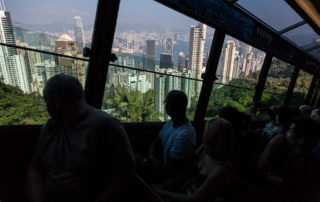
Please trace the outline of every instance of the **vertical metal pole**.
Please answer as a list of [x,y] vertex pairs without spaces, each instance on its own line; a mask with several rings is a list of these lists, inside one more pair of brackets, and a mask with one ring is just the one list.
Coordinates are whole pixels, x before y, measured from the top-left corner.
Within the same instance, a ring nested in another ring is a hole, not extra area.
[[307,93],[305,104],[309,105],[311,101],[314,91],[318,78],[316,75],[314,75],[308,91],[308,95]]
[[265,57],[264,61],[258,81],[256,86],[256,90],[253,98],[253,102],[255,103],[259,101],[260,101],[264,88],[268,74],[271,64],[273,56],[269,53],[267,53]]
[[198,101],[194,119],[194,121],[199,123],[203,122],[205,117],[206,111],[211,93],[214,82],[216,78],[215,74],[217,69],[219,60],[224,42],[225,34],[223,31],[219,30],[215,30],[214,38],[213,39],[209,56],[207,64],[205,73],[203,79],[201,90],[199,97],[199,101]]
[[113,40],[115,31],[119,8],[120,0],[99,0],[98,3],[93,34],[92,43],[92,48],[90,52],[90,56],[89,63],[86,80],[85,93],[85,97],[88,104],[93,106],[97,108],[101,108],[103,98],[110,58]]
[[294,70],[291,77],[287,93],[286,92],[286,97],[283,105],[285,106],[289,105],[291,97],[292,97],[293,91],[299,74],[300,68],[297,67],[297,65],[294,69]]

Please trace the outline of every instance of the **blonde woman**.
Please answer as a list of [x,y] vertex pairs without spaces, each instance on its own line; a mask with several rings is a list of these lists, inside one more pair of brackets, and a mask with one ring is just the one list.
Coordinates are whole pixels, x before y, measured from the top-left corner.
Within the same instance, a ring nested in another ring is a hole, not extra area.
[[188,181],[193,183],[188,184],[183,194],[175,193],[159,188],[155,188],[158,193],[165,198],[174,201],[214,201],[218,199],[224,198],[226,188],[233,180],[233,168],[231,161],[233,150],[233,131],[230,123],[224,119],[220,118],[209,120],[206,125],[203,136],[203,143],[199,150],[203,150],[202,154],[196,166],[196,172],[193,173]]

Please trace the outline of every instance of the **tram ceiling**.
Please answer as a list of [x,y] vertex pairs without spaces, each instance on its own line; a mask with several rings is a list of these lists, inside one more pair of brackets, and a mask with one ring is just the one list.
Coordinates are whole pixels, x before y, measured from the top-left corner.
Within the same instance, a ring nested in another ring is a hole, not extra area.
[[314,30],[316,32],[320,35],[320,1],[318,0],[286,0],[287,3],[304,19]]
[[320,64],[316,59],[299,47],[285,38],[280,33],[269,26],[247,11],[239,5],[235,4],[231,4],[223,0],[200,0],[196,1],[190,0],[154,0],[156,1],[208,25],[214,28],[222,30],[231,36],[247,43],[266,52],[270,53],[274,56],[299,67],[300,68],[310,73],[318,75]]

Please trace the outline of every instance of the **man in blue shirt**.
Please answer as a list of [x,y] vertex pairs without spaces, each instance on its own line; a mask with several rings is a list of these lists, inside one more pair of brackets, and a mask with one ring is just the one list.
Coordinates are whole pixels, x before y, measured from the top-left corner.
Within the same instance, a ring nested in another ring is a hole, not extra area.
[[[166,176],[162,178],[164,178],[172,176],[183,169],[189,162],[195,149],[196,143],[196,133],[194,128],[186,116],[187,101],[187,97],[185,93],[177,90],[169,91],[165,101],[165,106],[166,112],[171,118],[163,127],[156,139],[153,143],[149,151],[148,157],[148,161],[153,169],[157,170],[160,176]],[[163,160],[156,159],[154,154],[156,147],[161,144],[163,151]]]

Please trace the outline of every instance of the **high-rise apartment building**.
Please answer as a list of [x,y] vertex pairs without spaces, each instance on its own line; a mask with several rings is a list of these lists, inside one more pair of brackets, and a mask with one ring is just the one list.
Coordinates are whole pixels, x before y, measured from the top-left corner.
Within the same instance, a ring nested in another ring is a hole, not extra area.
[[[189,54],[188,69],[194,72],[197,79],[201,79],[201,75],[203,66],[203,61],[204,47],[206,36],[206,32],[207,26],[201,23],[200,23],[196,26],[192,26],[190,30]],[[196,86],[196,92],[199,93],[201,88],[201,83],[197,81]]]
[[218,74],[220,78],[220,82],[224,83],[228,83],[231,79],[232,80],[234,73],[234,67],[235,53],[236,49],[234,41],[230,40],[229,40],[225,46],[222,53],[222,57],[220,61],[219,67],[217,71],[217,75]]
[[74,19],[74,23],[75,27],[74,28],[75,34],[75,38],[77,45],[79,49],[80,51],[81,49],[81,52],[84,47],[84,43],[83,28],[83,24],[82,20],[80,16],[75,16]]
[[155,40],[147,40],[146,43],[146,49],[145,64],[145,68],[149,70],[155,71]]
[[[0,80],[7,84],[17,86],[26,93],[30,92],[30,88],[28,78],[28,74],[26,69],[26,65],[24,59],[22,55],[18,55],[16,48],[1,46],[0,49]],[[0,3],[0,42],[12,45],[15,45],[15,41],[10,12],[6,11],[3,0],[1,0]]]

